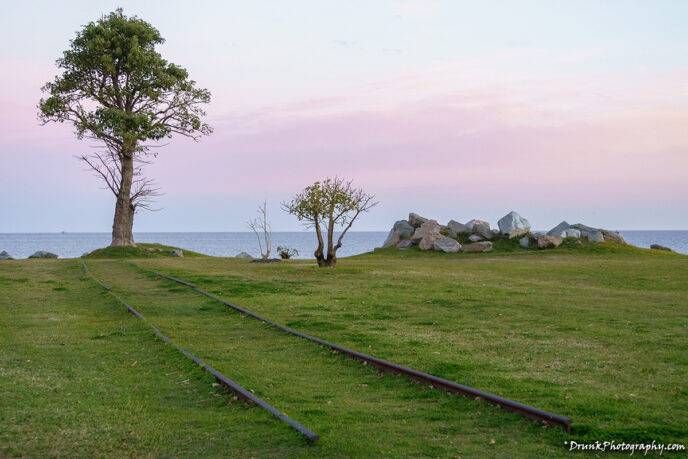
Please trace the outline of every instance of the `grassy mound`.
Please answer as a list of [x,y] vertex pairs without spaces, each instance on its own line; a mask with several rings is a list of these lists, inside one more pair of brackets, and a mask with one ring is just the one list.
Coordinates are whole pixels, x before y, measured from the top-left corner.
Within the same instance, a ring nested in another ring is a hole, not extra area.
[[[85,255],[83,258],[96,259],[138,258],[153,258],[172,257],[172,252],[179,248],[155,243],[140,243],[133,247],[115,247],[111,246],[97,249]],[[182,249],[184,257],[205,257],[206,255],[184,249]]]

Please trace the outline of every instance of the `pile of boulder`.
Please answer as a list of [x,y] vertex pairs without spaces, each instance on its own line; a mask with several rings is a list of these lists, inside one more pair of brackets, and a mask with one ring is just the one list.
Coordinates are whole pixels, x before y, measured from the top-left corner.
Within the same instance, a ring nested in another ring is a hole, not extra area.
[[451,219],[445,226],[436,220],[423,217],[415,213],[410,213],[408,219],[396,221],[382,246],[404,249],[417,245],[420,250],[433,250],[448,253],[464,252],[469,253],[490,252],[493,248],[493,241],[497,239],[518,239],[520,247],[543,249],[557,247],[566,239],[585,240],[598,243],[607,240],[624,243],[624,239],[618,232],[590,227],[582,224],[569,225],[565,220],[546,233],[532,233],[529,221],[512,210],[499,220],[496,229],[492,229],[487,221],[476,219],[471,220],[464,224]]

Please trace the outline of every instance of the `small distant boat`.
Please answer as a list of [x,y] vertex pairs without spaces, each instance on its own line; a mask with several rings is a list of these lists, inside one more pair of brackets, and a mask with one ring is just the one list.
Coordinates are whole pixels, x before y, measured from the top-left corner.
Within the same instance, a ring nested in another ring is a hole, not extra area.
[[64,231],[61,231],[61,234],[67,234],[66,231],[62,230]]

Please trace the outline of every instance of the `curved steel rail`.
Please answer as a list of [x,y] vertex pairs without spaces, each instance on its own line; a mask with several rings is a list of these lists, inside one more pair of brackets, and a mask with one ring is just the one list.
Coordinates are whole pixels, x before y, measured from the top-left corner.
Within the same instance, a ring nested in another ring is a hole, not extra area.
[[390,361],[356,351],[311,335],[306,334],[286,326],[281,325],[242,307],[229,302],[211,293],[201,289],[191,282],[156,271],[151,272],[166,279],[186,286],[201,294],[213,299],[238,312],[263,322],[286,333],[314,342],[346,355],[354,359],[371,364],[385,371],[400,374],[415,380],[449,392],[484,400],[507,410],[547,424],[560,426],[567,432],[571,431],[572,420],[568,417],[546,411],[508,399],[501,397],[497,395],[464,385],[411,368],[402,366]]
[[320,439],[318,435],[295,420],[291,418],[243,387],[239,384],[213,368],[191,352],[175,343],[159,329],[145,318],[142,314],[122,300],[119,296],[114,293],[110,287],[95,277],[89,270],[84,260],[81,260],[85,272],[97,283],[111,295],[120,303],[125,306],[128,312],[145,322],[162,341],[172,346],[185,356],[193,361],[214,376],[218,382],[230,390],[246,403],[251,403],[259,406],[300,433],[310,441],[314,442]]

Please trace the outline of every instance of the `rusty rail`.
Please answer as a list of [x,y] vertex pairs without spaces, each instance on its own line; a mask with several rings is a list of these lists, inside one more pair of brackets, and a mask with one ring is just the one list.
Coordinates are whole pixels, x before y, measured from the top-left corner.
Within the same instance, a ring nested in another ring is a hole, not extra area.
[[481,399],[507,410],[550,425],[556,425],[562,428],[567,432],[571,431],[572,420],[568,417],[546,411],[508,399],[501,397],[497,395],[464,385],[411,368],[402,366],[390,361],[356,351],[311,335],[306,334],[268,319],[240,306],[236,305],[200,288],[191,282],[156,271],[151,271],[156,275],[168,280],[184,285],[199,293],[223,304],[231,309],[265,323],[286,333],[314,342],[355,359],[375,366],[384,371],[403,375],[413,380],[427,384],[454,393],[477,399]]
[[85,261],[82,259],[82,265],[86,274],[104,289],[128,310],[128,312],[145,322],[162,341],[170,345],[215,377],[217,381],[235,394],[240,399],[247,403],[254,404],[262,408],[283,422],[287,424],[304,436],[311,442],[315,442],[319,439],[318,435],[309,429],[280,411],[233,380],[229,378],[206,363],[191,352],[175,343],[158,328],[147,320],[142,314],[128,304],[112,291],[110,287],[95,277],[88,268]]

